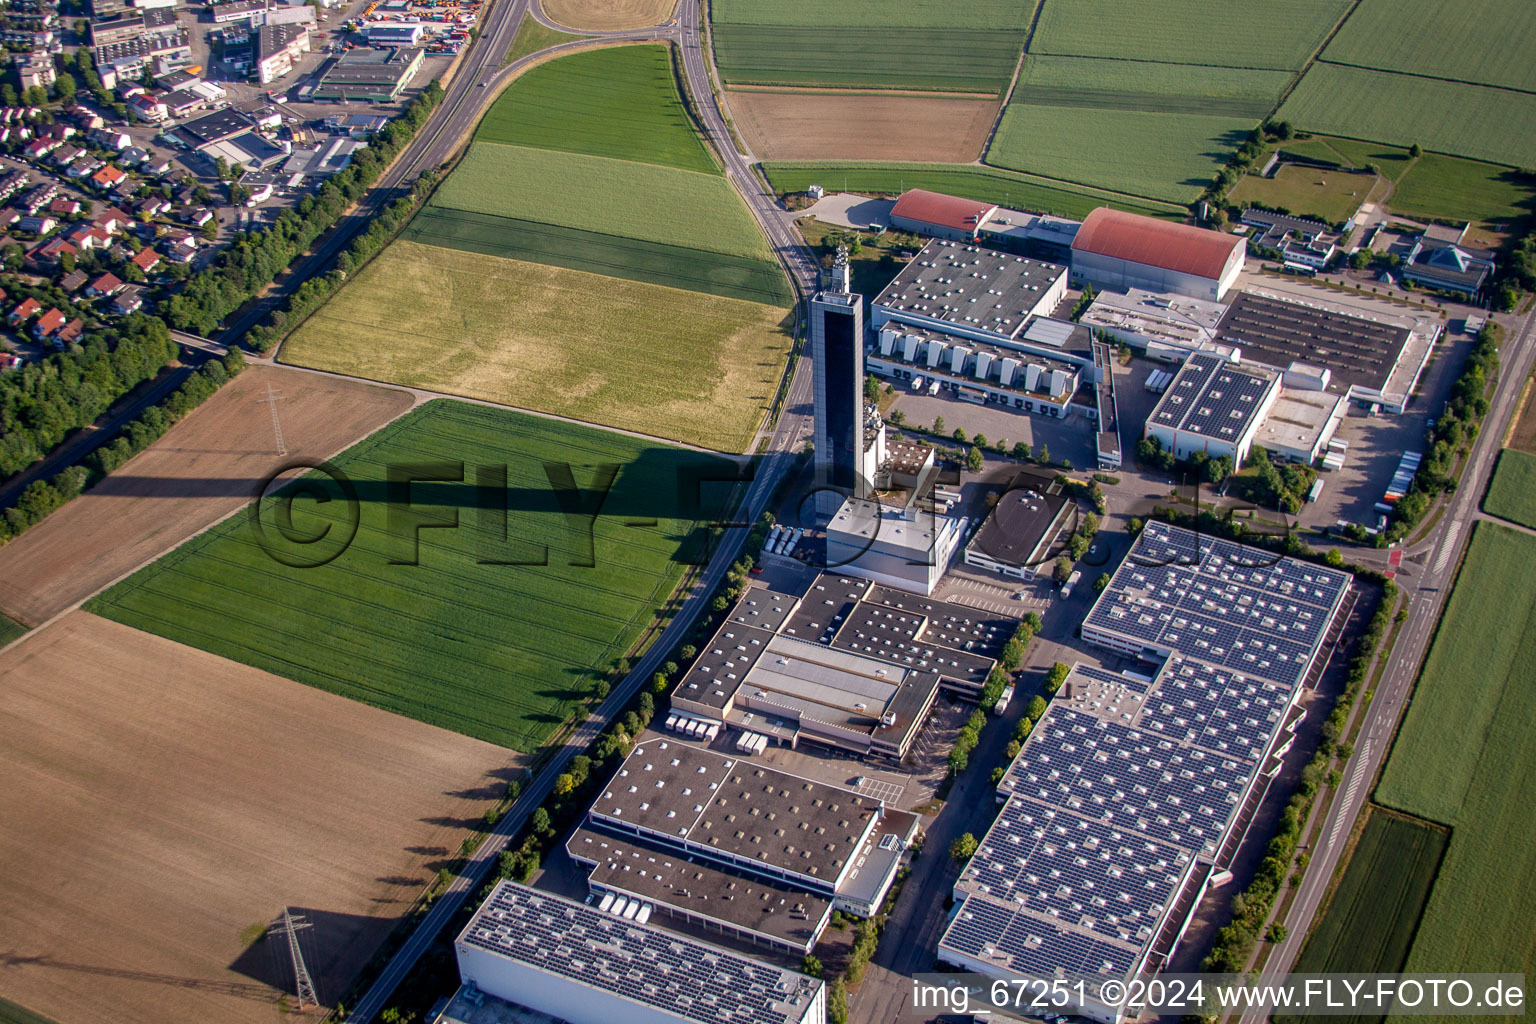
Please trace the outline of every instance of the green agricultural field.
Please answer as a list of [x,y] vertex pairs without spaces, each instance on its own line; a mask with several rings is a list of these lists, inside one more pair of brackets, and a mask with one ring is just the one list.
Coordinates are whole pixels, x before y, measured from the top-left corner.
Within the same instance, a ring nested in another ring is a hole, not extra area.
[[1462,0],[1452,4],[1439,0],[1362,0],[1327,46],[1323,56],[1333,62],[1536,92],[1536,65],[1530,58],[1536,50],[1536,6],[1525,0]]
[[10,619],[4,615],[0,615],[0,646],[4,646],[22,635],[27,631],[26,627]]
[[1185,207],[1144,200],[1100,190],[1068,186],[1033,176],[979,166],[918,163],[841,163],[819,162],[782,163],[766,162],[761,165],[773,189],[778,193],[803,192],[810,184],[820,184],[828,189],[891,197],[911,188],[922,188],[995,203],[1014,209],[1023,209],[1080,219],[1097,206],[1109,206],[1146,215],[1181,219],[1188,215]]
[[432,197],[431,205],[544,223],[751,258],[773,259],[765,239],[730,184],[723,177],[595,156],[476,142]]
[[1318,137],[1312,141],[1319,142],[1342,159],[1346,165],[1362,169],[1369,165],[1375,165],[1382,176],[1397,182],[1414,163],[1406,149],[1350,139],[1331,137]]
[[731,85],[765,85],[882,88],[1000,94],[1006,89],[1026,37],[1023,30],[830,26],[820,19],[807,23],[775,25],[721,23],[717,18],[711,29],[716,61],[723,79]]
[[434,206],[423,209],[402,232],[401,238],[411,241],[566,268],[783,307],[793,306],[793,295],[778,263],[544,224]]
[[1406,971],[1513,971],[1536,974],[1536,862],[1536,806],[1530,799],[1530,781],[1536,775],[1536,669],[1536,583],[1528,568],[1536,562],[1536,537],[1484,521],[1478,525],[1375,796],[1381,804],[1452,827],[1450,843],[1408,957]]
[[1389,203],[1391,209],[1404,215],[1425,218],[1465,219],[1489,223],[1508,223],[1536,212],[1536,179],[1510,168],[1435,154],[1424,154],[1400,181]]
[[1412,938],[1429,895],[1450,835],[1445,830],[1373,808],[1344,875],[1294,968],[1299,972],[1362,972],[1397,973],[1404,967]]
[[285,362],[507,404],[729,451],[744,450],[772,401],[791,341],[793,315],[785,308],[401,240],[394,242],[292,335],[281,352]]
[[[356,537],[330,563],[294,569],[278,560],[319,559],[318,548],[290,544],[285,537],[350,534],[349,503],[331,483],[326,504],[295,497],[290,528],[279,527],[279,509],[263,512],[268,549],[263,547],[250,516],[236,515],[91,601],[91,609],[123,623],[403,715],[526,752],[535,751],[592,691],[598,676],[635,643],[673,591],[689,559],[697,557],[698,525],[722,511],[682,504],[688,478],[724,476],[732,470],[725,460],[595,429],[451,401],[436,401],[416,410],[333,461],[358,492]],[[411,508],[390,510],[400,491],[386,481],[399,465],[464,480],[409,485]],[[599,503],[599,480],[616,472],[611,489]],[[704,489],[717,506],[725,499],[722,485]],[[415,530],[418,523],[447,524],[457,527]],[[600,509],[592,521],[572,509]]]
[[699,139],[678,92],[668,45],[636,45],[595,50],[566,56],[527,71],[499,97],[479,124],[474,140],[615,158],[715,174],[719,167]]
[[1093,0],[1046,0],[1031,45],[1032,53],[1298,71],[1350,7],[1350,0],[1291,0],[1284,4],[1253,3],[1248,0]]
[[1011,101],[1033,105],[1120,109],[1152,112],[1202,114],[1261,119],[1269,112],[1294,76],[1291,72],[1208,67],[1074,57],[1026,56]]
[[1536,95],[1317,62],[1306,72],[1279,112],[1279,117],[1307,130],[1408,146],[1417,143],[1427,150],[1517,166],[1536,165]]
[[0,998],[0,1024],[55,1024],[51,1020],[7,1000]]
[[1016,99],[1008,104],[986,160],[993,165],[1176,203],[1192,203],[1254,126],[1254,119],[1070,107],[1034,106]]
[[711,0],[711,18],[715,23],[772,26],[796,25],[813,23],[841,27],[882,26],[935,29],[1024,30],[1028,28],[1035,6],[1026,0],[975,0],[961,5],[945,0],[849,0],[829,5],[823,0]]
[[1376,176],[1342,170],[1325,170],[1298,164],[1286,164],[1277,168],[1273,177],[1267,178],[1254,174],[1245,175],[1229,193],[1229,201],[1238,205],[1257,203],[1270,208],[1285,209],[1294,214],[1312,216],[1335,225],[1347,220],[1368,198],[1377,182]]
[[1498,465],[1483,504],[1486,513],[1532,528],[1536,530],[1536,455],[1507,447],[1500,454]]

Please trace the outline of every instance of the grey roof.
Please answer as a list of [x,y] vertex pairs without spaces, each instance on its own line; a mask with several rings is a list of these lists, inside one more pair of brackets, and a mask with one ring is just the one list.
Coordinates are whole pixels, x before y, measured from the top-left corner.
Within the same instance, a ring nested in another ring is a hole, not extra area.
[[186,122],[174,129],[172,134],[186,142],[193,147],[229,138],[250,129],[254,122],[246,115],[230,106],[222,109],[209,112]]
[[655,739],[637,745],[590,809],[591,818],[621,828],[634,828],[704,854],[767,869],[793,872],[835,886],[880,810],[879,802],[852,792],[672,740]]
[[703,1024],[798,1024],[821,991],[823,982],[704,943],[610,915],[592,907],[508,881],[500,882],[458,937],[458,944],[494,954],[554,976]]
[[1278,386],[1273,375],[1240,366],[1214,354],[1198,352],[1188,358],[1153,411],[1151,421],[1166,427],[1233,444],[1257,420],[1265,393]]
[[643,846],[591,828],[578,828],[565,846],[573,859],[595,864],[588,881],[595,889],[616,890],[689,915],[716,920],[809,948],[831,910],[831,900],[787,885],[728,871],[698,860]]
[[1046,559],[1049,553],[1049,543],[1054,540],[1067,500],[1061,493],[1049,493],[1049,482],[1026,470],[1020,472],[1002,493],[982,527],[970,542],[978,551],[995,560],[1017,566]]
[[910,312],[1010,338],[1016,336],[1044,293],[1068,271],[1063,265],[992,251],[978,246],[935,240],[903,268],[874,302],[897,314]]
[[1415,247],[1404,273],[1412,278],[1435,286],[1475,293],[1480,289],[1492,272],[1492,257],[1466,250],[1456,245],[1425,236]]
[[1231,303],[1218,328],[1218,341],[1241,345],[1243,357],[1281,369],[1296,361],[1329,369],[1340,388],[1360,386],[1378,390],[1385,385],[1411,333],[1408,328],[1271,296],[1241,291]]

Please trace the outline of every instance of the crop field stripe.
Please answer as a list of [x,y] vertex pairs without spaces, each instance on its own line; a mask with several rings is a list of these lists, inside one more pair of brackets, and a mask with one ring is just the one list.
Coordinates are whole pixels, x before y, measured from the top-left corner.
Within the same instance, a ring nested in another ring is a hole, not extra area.
[[794,301],[781,267],[776,263],[525,220],[435,206],[424,207],[401,234],[406,240],[506,258],[523,260],[670,287],[786,307]]
[[1320,59],[1315,63],[1337,67],[1385,73],[1408,78],[1493,89],[1515,93],[1523,93],[1529,95],[1536,95],[1536,89],[1513,85],[1507,85],[1451,76],[1429,74],[1410,69],[1378,67],[1371,65],[1339,60]]
[[51,1019],[38,1014],[10,1001],[0,997],[0,1024],[56,1024]]
[[1484,509],[1488,514],[1536,529],[1536,456],[1513,448],[1506,448],[1500,454],[1496,470],[1484,501]]
[[1185,207],[1086,187],[1078,187],[1036,176],[983,166],[915,163],[817,162],[764,162],[760,164],[773,189],[780,192],[804,191],[809,184],[821,184],[827,188],[887,195],[895,195],[910,188],[925,188],[973,199],[1080,219],[1096,207],[1106,205],[1151,216],[1183,219],[1189,213]]
[[624,159],[716,175],[723,173],[696,132],[677,88],[670,46],[639,44],[568,55],[528,70],[498,98],[476,128],[474,140]]
[[[633,643],[683,575],[679,549],[698,534],[699,516],[716,517],[716,509],[682,509],[671,491],[656,484],[677,472],[730,473],[722,460],[622,436],[463,403],[435,400],[334,460],[358,487],[361,518],[355,541],[340,557],[318,569],[291,569],[276,562],[252,536],[247,516],[234,517],[136,574],[92,602],[94,609],[118,621],[407,716],[525,751],[537,748],[605,669]],[[509,462],[508,536],[548,545],[548,566],[487,566],[475,560],[488,554],[478,529],[474,483],[424,483],[412,486],[412,504],[424,511],[458,509],[458,529],[420,531],[420,565],[390,565],[402,552],[386,520],[384,474],[388,465],[446,459],[468,464]],[[616,461],[625,466],[592,529],[596,568],[571,568],[571,529],[539,463],[541,459],[573,464],[578,488],[590,486],[589,465]],[[293,514],[302,531],[344,522],[346,502],[319,504],[299,499]],[[638,530],[626,523],[640,513],[657,517],[658,527]]]
[[1395,973],[1401,971],[1450,837],[1445,829],[1378,809],[1373,809],[1338,887],[1316,929],[1303,950],[1295,969],[1299,972],[1350,972]]
[[1307,70],[1276,115],[1312,132],[1404,145],[1420,144],[1424,149],[1517,167],[1536,165],[1536,94],[1318,62]]
[[1024,31],[829,27],[818,25],[753,25],[715,24],[713,31],[715,57],[723,79],[729,84],[881,87],[1000,94],[1010,80],[1024,42]]
[[876,25],[904,28],[1007,30],[1028,28],[1037,4],[1026,0],[972,0],[964,4],[955,4],[946,0],[843,0],[835,5],[827,5],[824,0],[714,0],[709,7],[712,23],[772,26],[793,26],[814,23],[837,27],[864,27]]
[[1326,47],[1322,57],[1331,62],[1392,71],[1410,71],[1447,79],[1536,91],[1536,66],[1529,57],[1536,46],[1536,8],[1526,0],[1493,0],[1472,5],[1444,3],[1440,0],[1362,0]]

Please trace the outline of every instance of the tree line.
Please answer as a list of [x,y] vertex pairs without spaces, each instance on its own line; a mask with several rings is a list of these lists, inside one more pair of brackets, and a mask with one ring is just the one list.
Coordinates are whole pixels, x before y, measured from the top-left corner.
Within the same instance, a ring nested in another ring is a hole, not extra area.
[[367,147],[356,152],[347,168],[327,179],[313,195],[307,196],[265,228],[239,234],[209,267],[189,277],[179,293],[165,303],[165,314],[174,327],[205,336],[210,335],[222,320],[252,299],[337,221],[376,181],[392,160],[412,139],[444,95],[436,80],[413,99],[404,111],[374,136]]
[[221,360],[210,361],[194,373],[167,398],[145,410],[110,444],[97,449],[78,464],[65,469],[48,480],[35,481],[25,489],[16,502],[0,514],[0,546],[11,540],[81,493],[154,442],[179,421],[219,390],[225,382],[244,368],[244,359],[238,350],[233,350]]

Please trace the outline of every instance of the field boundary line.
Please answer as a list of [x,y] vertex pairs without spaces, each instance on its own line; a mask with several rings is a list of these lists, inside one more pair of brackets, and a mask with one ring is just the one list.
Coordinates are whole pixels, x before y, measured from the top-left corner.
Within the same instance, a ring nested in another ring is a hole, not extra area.
[[1330,60],[1320,56],[1313,62],[1328,65],[1403,77],[1427,80],[1514,93],[1527,96],[1536,96],[1536,89],[1523,89],[1514,87],[1427,74],[1396,69],[1383,68],[1343,61]]
[[1340,17],[1331,30],[1295,74],[1288,85],[1282,91],[1276,102],[1264,119],[1269,120],[1275,116],[1312,66],[1321,59],[1321,55],[1360,6],[1363,0],[1354,0],[1348,10]]
[[1509,448],[1523,416],[1527,413],[1532,390],[1533,378],[1528,376],[1522,387],[1521,396],[1517,403],[1513,414],[1501,440],[1500,448]]

